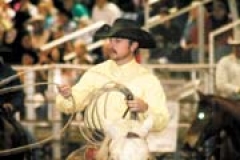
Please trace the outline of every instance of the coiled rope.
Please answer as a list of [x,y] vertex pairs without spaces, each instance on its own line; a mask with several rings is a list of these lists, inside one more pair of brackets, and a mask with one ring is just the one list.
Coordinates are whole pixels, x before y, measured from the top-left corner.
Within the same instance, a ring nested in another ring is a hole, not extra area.
[[[100,114],[104,114],[104,118],[107,118],[106,111],[106,105],[108,100],[108,96],[110,92],[114,92],[117,91],[123,94],[127,100],[131,100],[133,99],[133,95],[131,91],[128,88],[121,84],[120,84],[113,81],[107,83],[102,87],[97,89],[92,92],[91,93],[86,99],[88,103],[87,102],[85,113],[91,113],[89,114],[84,114],[84,127],[81,126],[83,125],[79,125],[79,130],[81,134],[88,143],[95,145],[100,145],[104,136],[102,133],[95,132],[95,137],[93,137],[93,132],[99,129],[102,131],[103,129],[100,119]],[[104,108],[103,113],[98,110],[97,103],[99,99],[103,94],[106,94],[106,98],[104,100]],[[136,113],[135,112],[131,112],[131,119],[137,119]],[[129,108],[127,108],[123,114],[122,117],[124,119],[129,111]],[[93,118],[94,116],[95,114],[97,118]],[[96,127],[99,126],[100,128]]]

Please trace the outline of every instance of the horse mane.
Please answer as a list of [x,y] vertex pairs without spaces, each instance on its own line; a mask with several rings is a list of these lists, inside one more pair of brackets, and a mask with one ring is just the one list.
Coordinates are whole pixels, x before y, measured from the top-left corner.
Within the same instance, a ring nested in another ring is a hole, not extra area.
[[240,123],[240,100],[237,100],[220,96],[219,95],[205,94],[201,93],[203,92],[198,91],[198,92],[200,103],[203,103],[208,104],[213,106],[216,105],[225,112],[231,115]]
[[229,99],[218,96],[215,97],[215,102],[220,105],[217,105],[222,108],[220,109],[222,109],[227,113],[231,115],[234,119],[240,123],[240,101]]

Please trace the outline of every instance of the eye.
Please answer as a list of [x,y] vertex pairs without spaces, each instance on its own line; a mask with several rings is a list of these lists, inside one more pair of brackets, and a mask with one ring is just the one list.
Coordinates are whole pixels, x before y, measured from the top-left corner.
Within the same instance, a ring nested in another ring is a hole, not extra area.
[[117,38],[115,40],[116,44],[117,43],[121,42],[121,39]]

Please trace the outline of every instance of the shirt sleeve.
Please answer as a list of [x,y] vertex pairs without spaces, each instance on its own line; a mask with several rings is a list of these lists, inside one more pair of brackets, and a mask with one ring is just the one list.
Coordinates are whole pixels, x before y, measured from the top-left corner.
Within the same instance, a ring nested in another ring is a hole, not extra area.
[[219,91],[221,95],[230,96],[238,91],[238,86],[233,84],[229,83],[230,82],[228,74],[229,71],[228,68],[229,65],[225,59],[221,59],[223,60],[220,60],[216,67],[216,87],[218,91]]
[[156,77],[152,78],[151,79],[151,83],[149,82],[145,82],[148,83],[147,88],[146,87],[147,94],[145,94],[145,101],[148,105],[148,110],[145,114],[145,116],[152,115],[154,119],[153,130],[155,131],[159,131],[166,127],[169,121],[169,113],[166,104],[166,97],[163,89],[160,82],[159,81]]
[[94,78],[93,74],[89,72],[90,73],[85,73],[77,84],[72,87],[72,96],[67,99],[66,99],[59,94],[56,98],[56,102],[55,104],[56,106],[60,111],[68,114],[73,112],[80,111],[84,110],[85,107],[88,99],[88,97],[92,92],[94,89],[94,81],[93,83]]

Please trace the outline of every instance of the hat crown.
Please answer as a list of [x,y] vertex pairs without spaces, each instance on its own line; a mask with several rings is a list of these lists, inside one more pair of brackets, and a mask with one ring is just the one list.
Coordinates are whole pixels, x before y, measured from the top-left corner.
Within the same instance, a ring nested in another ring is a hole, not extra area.
[[127,19],[118,19],[113,23],[112,27],[118,29],[120,29],[125,28],[123,29],[128,28],[139,28],[137,29],[141,28],[140,25],[138,25],[135,21]]
[[116,20],[115,21],[112,26],[110,26],[107,24],[103,25],[100,29],[97,30],[94,37],[96,38],[94,39],[111,38],[122,38],[129,39],[135,41],[137,41],[139,44],[139,48],[154,48],[156,47],[156,43],[154,39],[151,34],[143,30],[139,24],[132,20],[120,18]]

